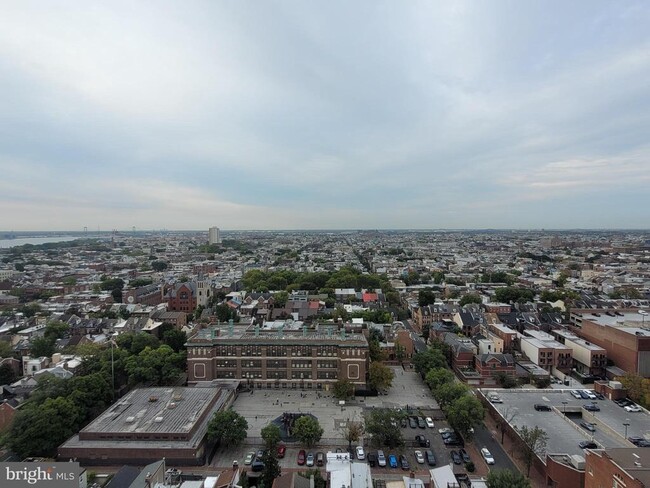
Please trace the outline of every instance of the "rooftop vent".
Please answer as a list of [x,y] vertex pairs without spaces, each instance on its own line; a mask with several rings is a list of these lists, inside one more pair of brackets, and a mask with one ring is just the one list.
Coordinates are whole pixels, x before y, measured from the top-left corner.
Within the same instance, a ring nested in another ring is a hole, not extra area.
[[158,401],[158,397],[154,396],[150,396],[149,398],[149,402],[156,402]]
[[153,423],[161,423],[163,421],[163,417],[161,416],[157,416],[159,417],[155,417],[153,421],[155,422]]
[[168,405],[168,409],[173,409],[177,407],[176,403],[172,402],[171,401]]
[[177,391],[174,391],[173,396],[172,394],[172,399],[176,402],[181,400],[182,399],[182,395],[181,392]]
[[125,422],[128,423],[133,423],[135,421],[135,417],[131,416],[130,416],[126,418]]

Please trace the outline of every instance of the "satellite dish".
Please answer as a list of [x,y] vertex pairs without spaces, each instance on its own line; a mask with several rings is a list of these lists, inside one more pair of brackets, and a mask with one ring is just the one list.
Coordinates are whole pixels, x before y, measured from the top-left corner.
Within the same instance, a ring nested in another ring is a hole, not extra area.
[[127,300],[129,303],[133,303],[134,301],[134,297],[132,296],[128,296]]

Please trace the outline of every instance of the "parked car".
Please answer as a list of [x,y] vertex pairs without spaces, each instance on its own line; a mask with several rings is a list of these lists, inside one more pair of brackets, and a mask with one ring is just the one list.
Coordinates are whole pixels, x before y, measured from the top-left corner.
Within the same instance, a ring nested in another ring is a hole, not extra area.
[[633,405],[633,402],[626,398],[621,399],[615,400],[614,399],[614,403],[615,403],[621,407],[630,406],[628,405]]
[[394,454],[390,454],[388,458],[389,466],[392,468],[397,468],[398,464],[397,458]]
[[297,459],[297,464],[300,465],[304,465],[306,460],[306,452],[305,450],[301,450],[298,452]]
[[488,398],[491,403],[503,403],[502,399],[499,396],[499,395],[493,392],[492,392],[488,394]]
[[444,444],[447,446],[458,446],[463,447],[464,445],[464,441],[460,437],[456,435],[453,435],[443,440]]
[[640,436],[632,436],[627,438],[627,440],[635,445],[639,446],[638,445],[639,443],[645,440],[645,438]]
[[570,393],[573,397],[577,399],[581,399],[583,398],[579,391],[575,390],[571,390]]
[[322,452],[318,452],[316,456],[316,462],[317,466],[323,466],[325,463],[325,454]]
[[482,448],[480,452],[485,461],[488,465],[494,465],[495,463],[493,456],[487,448]]
[[371,467],[375,467],[377,463],[377,457],[375,453],[369,452],[367,455],[367,459],[368,463]]
[[641,408],[637,405],[628,405],[623,408],[628,412],[640,412],[641,410]]
[[416,441],[420,447],[430,447],[430,441],[425,436],[421,435],[418,435],[414,437]]
[[582,449],[597,449],[598,447],[596,443],[592,441],[582,441],[579,443],[579,447]]
[[424,418],[422,417],[417,417],[418,427],[423,429],[426,428],[426,423]]
[[265,466],[261,459],[257,458],[252,464],[251,469],[254,472],[260,472],[264,470]]
[[245,466],[246,465],[251,465],[255,457],[255,452],[253,451],[251,451],[246,454],[244,461]]
[[400,455],[399,459],[401,468],[404,470],[409,470],[410,468],[410,466],[406,456],[404,455]]
[[453,450],[451,452],[450,450],[450,455],[453,462],[453,463],[458,465],[462,463],[462,459],[460,455],[457,451]]
[[577,390],[578,394],[580,395],[582,399],[590,399],[590,397],[585,391],[581,390]]
[[282,444],[279,444],[277,450],[277,457],[280,458],[284,458],[286,454],[286,446]]
[[583,393],[586,394],[589,399],[597,399],[597,397],[595,393],[593,391],[589,390],[582,390]]
[[436,459],[434,454],[432,450],[427,450],[426,452],[425,450],[426,461],[427,459],[427,464],[431,466],[435,466],[436,464]]
[[441,434],[450,433],[454,432],[452,431],[454,430],[449,427],[441,427],[443,428],[439,428],[438,431]]
[[259,459],[262,459],[264,455],[264,450],[262,449],[258,449],[256,453],[256,457]]
[[309,452],[306,457],[306,466],[310,467],[314,466],[315,461],[315,457],[313,453],[311,452]]
[[552,409],[549,405],[541,404],[534,404],[534,409],[537,411],[552,411]]
[[600,409],[597,405],[591,404],[586,404],[582,407],[586,410],[592,412],[596,412],[600,411]]
[[409,424],[409,426],[412,428],[417,428],[417,417],[412,416],[408,418]]
[[380,467],[385,467],[387,463],[386,460],[386,458],[383,451],[382,450],[378,450],[377,453],[377,462]]
[[357,459],[362,460],[366,459],[365,458],[365,454],[364,450],[362,446],[357,446],[356,449],[356,455]]
[[581,421],[580,424],[580,426],[587,430],[591,432],[595,432],[595,425],[592,423],[585,421]]
[[471,462],[471,459],[469,455],[465,449],[461,448],[459,451],[459,455],[460,454],[462,458],[464,463],[468,463]]
[[426,417],[425,420],[426,425],[430,428],[434,428],[434,423],[431,417]]
[[401,428],[406,428],[408,425],[408,421],[405,417],[400,420],[400,424]]
[[424,464],[425,461],[423,453],[419,450],[415,450],[414,455],[415,453],[416,462],[420,464]]

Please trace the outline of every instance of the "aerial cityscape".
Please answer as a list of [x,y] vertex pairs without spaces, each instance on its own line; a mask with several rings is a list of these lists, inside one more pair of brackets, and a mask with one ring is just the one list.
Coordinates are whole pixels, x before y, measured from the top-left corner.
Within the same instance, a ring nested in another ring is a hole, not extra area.
[[641,0],[511,1],[237,1],[43,2],[27,0],[2,3],[0,24],[0,488],[650,488],[650,4]]

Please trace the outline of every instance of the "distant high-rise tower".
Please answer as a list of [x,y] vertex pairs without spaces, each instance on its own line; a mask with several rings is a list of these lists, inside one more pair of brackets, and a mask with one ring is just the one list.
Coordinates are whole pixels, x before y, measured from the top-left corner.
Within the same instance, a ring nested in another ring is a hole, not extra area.
[[212,227],[210,228],[209,229],[209,244],[221,244],[221,240],[220,231],[218,227]]

